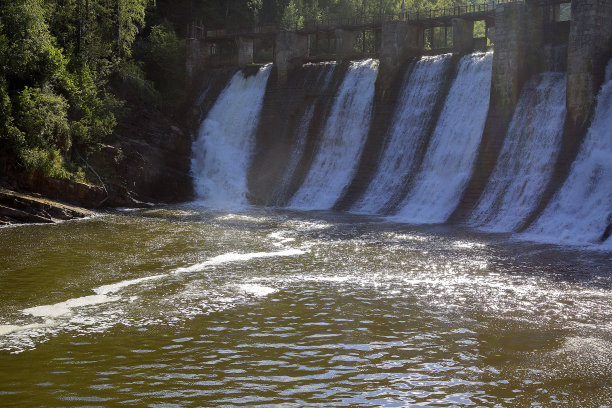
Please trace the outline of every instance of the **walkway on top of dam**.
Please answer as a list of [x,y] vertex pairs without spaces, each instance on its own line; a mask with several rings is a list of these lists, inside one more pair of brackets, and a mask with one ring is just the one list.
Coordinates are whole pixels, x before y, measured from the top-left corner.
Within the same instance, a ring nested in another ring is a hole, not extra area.
[[365,15],[347,18],[333,19],[311,20],[304,22],[303,26],[297,26],[293,29],[282,29],[273,25],[255,27],[247,30],[243,29],[221,29],[209,30],[201,23],[193,23],[189,25],[187,37],[191,39],[199,39],[209,42],[214,42],[232,40],[238,37],[251,38],[267,38],[274,37],[280,31],[293,31],[303,35],[330,34],[338,29],[350,31],[381,30],[383,22],[394,21],[403,21],[415,23],[425,28],[449,26],[454,18],[459,18],[471,21],[486,21],[488,26],[494,26],[494,13],[497,6],[510,3],[528,3],[539,6],[551,6],[568,2],[568,0],[494,0],[490,2],[419,11],[412,11],[395,14],[387,14]]

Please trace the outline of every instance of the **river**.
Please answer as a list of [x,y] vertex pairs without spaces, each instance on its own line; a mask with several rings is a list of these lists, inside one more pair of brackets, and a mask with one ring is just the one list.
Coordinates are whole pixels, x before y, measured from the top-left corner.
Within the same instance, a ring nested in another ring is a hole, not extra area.
[[609,252],[522,242],[507,234],[488,234],[450,226],[408,226],[379,218],[328,212],[305,212],[265,209],[217,212],[193,204],[131,211],[116,211],[83,220],[50,225],[24,225],[0,229],[0,284],[3,300],[0,307],[0,406],[431,406],[609,406],[612,393],[612,256]]

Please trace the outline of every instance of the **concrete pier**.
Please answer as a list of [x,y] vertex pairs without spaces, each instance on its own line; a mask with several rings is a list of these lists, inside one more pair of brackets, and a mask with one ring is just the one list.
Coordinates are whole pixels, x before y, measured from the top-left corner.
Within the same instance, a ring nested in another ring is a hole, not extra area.
[[424,31],[422,26],[403,21],[390,21],[382,24],[381,36],[379,77],[385,82],[385,77],[389,80],[394,77],[398,69],[406,63],[411,58],[418,56],[423,52],[424,36]]
[[199,73],[201,69],[205,67],[208,63],[210,55],[209,45],[197,39],[188,39],[187,41],[186,54],[186,72],[189,82]]
[[612,56],[612,0],[573,0],[571,6],[570,36],[568,46],[568,61],[567,98],[568,118],[571,124],[577,129],[584,129],[587,125],[594,107],[596,96],[603,82],[607,63]]
[[541,8],[521,3],[509,3],[497,7],[495,11],[495,35],[494,39],[495,49],[493,61],[491,100],[492,108],[504,117],[504,123],[511,117],[519,98],[522,86],[529,76],[540,71],[543,65],[542,58],[543,19]]
[[355,56],[354,45],[357,32],[349,30],[341,29],[336,29],[334,33],[336,49],[336,57],[338,62],[350,59]]
[[309,37],[306,35],[300,35],[299,33],[290,31],[281,31],[277,33],[276,38],[274,61],[277,67],[279,84],[284,84],[287,80],[288,72],[298,66],[302,65],[306,60],[309,54]]
[[472,52],[474,47],[474,21],[467,20],[459,18],[452,18],[453,38],[453,52],[461,54],[466,54]]
[[253,44],[254,42],[252,38],[242,37],[237,37],[236,42],[237,42],[238,56],[238,67],[243,68],[253,63]]

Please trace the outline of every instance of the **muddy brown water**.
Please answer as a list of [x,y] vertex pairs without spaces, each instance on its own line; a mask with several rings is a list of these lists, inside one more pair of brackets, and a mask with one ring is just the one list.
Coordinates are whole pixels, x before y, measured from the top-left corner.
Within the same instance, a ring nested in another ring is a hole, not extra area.
[[0,406],[287,406],[499,406],[611,406],[612,394],[612,253],[519,242],[510,236],[478,234],[454,227],[417,227],[371,218],[329,213],[303,213],[256,209],[233,213],[213,212],[193,205],[120,212],[54,225],[27,225],[0,229]]

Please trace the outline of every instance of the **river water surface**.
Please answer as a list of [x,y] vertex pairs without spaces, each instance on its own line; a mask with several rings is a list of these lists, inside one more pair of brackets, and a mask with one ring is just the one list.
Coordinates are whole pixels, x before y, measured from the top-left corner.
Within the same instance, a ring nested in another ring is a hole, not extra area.
[[0,229],[0,406],[500,406],[611,406],[612,393],[612,257],[610,253],[516,242],[508,235],[488,235],[450,227],[413,227],[360,216],[265,210],[225,213],[189,206],[120,212],[54,225],[28,225]]

